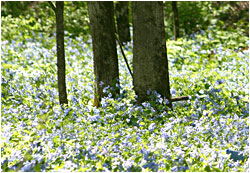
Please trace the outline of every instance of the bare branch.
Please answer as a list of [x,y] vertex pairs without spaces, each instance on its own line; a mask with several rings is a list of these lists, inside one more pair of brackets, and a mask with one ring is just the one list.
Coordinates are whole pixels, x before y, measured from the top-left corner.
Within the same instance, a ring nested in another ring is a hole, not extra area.
[[185,100],[189,100],[189,96],[181,96],[179,97],[175,97],[170,99],[172,103],[173,102]]
[[116,34],[115,33],[116,39],[117,40],[121,50],[123,56],[126,63],[128,69],[132,78],[133,78],[133,74],[129,66],[128,61],[123,50],[121,41],[120,40],[118,35]]
[[56,8],[54,4],[53,5],[52,1],[48,1],[48,2],[52,8],[55,13],[56,13]]

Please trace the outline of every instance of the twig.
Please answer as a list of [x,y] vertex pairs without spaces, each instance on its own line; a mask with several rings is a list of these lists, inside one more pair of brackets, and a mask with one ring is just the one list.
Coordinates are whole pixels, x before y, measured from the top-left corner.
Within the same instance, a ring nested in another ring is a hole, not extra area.
[[172,103],[173,102],[185,100],[189,100],[189,97],[187,96],[182,96],[178,97],[175,97],[170,99]]
[[127,59],[124,52],[122,47],[122,43],[121,43],[117,34],[115,34],[116,38],[117,42],[118,41],[122,54],[125,61],[128,69],[130,73],[132,78],[133,78],[133,75],[128,63]]

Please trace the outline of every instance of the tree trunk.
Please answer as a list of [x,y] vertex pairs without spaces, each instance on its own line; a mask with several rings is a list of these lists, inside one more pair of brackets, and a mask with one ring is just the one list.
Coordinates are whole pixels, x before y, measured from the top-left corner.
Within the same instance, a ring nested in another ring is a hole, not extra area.
[[138,97],[138,103],[141,103],[147,100],[147,90],[151,89],[156,91],[164,97],[170,99],[169,75],[168,68],[168,61],[167,57],[164,25],[163,2],[158,1],[150,2],[151,1],[143,2],[139,2],[133,1],[132,4],[133,28],[133,47],[134,56],[133,58],[134,82],[133,80],[135,93]]
[[59,99],[60,104],[66,104],[68,103],[67,96],[66,88],[65,71],[65,59],[64,40],[64,25],[63,18],[64,2],[56,1],[56,6],[55,10],[56,14],[56,33],[57,51],[57,65],[58,69],[57,73],[58,81]]
[[173,19],[174,23],[173,21],[174,25],[174,33],[175,39],[176,41],[178,37],[179,39],[179,22],[178,15],[177,2],[176,1],[172,1],[172,5],[173,15],[174,21]]
[[94,105],[98,107],[100,104],[101,98],[106,95],[103,92],[103,87],[110,86],[114,88],[112,92],[112,97],[119,93],[119,88],[117,88],[115,84],[119,82],[119,77],[118,62],[116,46],[114,16],[113,3],[112,1],[106,2],[96,2],[92,1],[92,2],[88,1],[88,7],[90,23],[90,27],[91,31],[93,47],[94,61],[95,85],[95,96]]
[[116,17],[117,25],[118,35],[121,42],[124,43],[128,42],[132,39],[130,39],[129,20],[129,13],[128,6],[129,2],[127,1],[117,1],[116,4]]

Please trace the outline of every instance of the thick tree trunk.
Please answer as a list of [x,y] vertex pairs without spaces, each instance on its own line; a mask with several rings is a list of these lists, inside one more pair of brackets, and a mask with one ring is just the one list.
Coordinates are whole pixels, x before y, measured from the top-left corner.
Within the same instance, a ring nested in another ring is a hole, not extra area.
[[117,28],[120,41],[123,43],[129,42],[131,40],[130,38],[129,21],[129,13],[128,6],[129,2],[127,1],[117,1],[116,4],[116,14]]
[[94,62],[95,83],[95,98],[94,105],[98,107],[100,103],[101,99],[104,95],[103,88],[109,85],[110,86],[115,88],[112,94],[114,96],[119,93],[119,89],[114,85],[119,82],[119,77],[118,62],[116,46],[115,35],[114,13],[113,6],[113,1],[105,2],[96,2],[92,1],[92,2],[88,1],[88,8],[89,12],[90,26],[92,37],[93,46]]
[[134,81],[134,89],[138,97],[138,104],[146,100],[147,100],[147,90],[151,89],[156,91],[164,97],[170,99],[169,75],[168,68],[168,61],[167,57],[164,25],[163,2],[156,1],[152,2],[149,1],[145,2],[139,2],[133,1],[132,4],[133,28],[133,41],[134,45],[133,50],[134,55],[133,59]]
[[56,14],[56,33],[57,51],[57,65],[58,69],[57,73],[58,81],[59,99],[60,104],[66,104],[68,103],[67,96],[66,88],[65,71],[65,59],[64,40],[64,27],[63,16],[64,2],[56,1],[56,6],[55,10]]
[[175,39],[176,41],[178,37],[179,39],[179,22],[178,15],[177,2],[176,1],[172,1],[172,5],[173,15],[174,21],[173,19],[174,23],[173,21],[174,27],[174,33]]

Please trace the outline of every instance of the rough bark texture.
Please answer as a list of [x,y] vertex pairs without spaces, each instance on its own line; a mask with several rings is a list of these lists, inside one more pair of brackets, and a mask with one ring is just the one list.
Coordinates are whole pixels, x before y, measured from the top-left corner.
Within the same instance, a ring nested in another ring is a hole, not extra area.
[[58,81],[59,99],[60,104],[66,104],[68,103],[67,96],[66,88],[65,71],[65,59],[64,40],[64,29],[63,14],[64,2],[61,2],[57,1],[56,4],[56,10],[55,8],[56,14],[56,33],[57,51],[57,65],[58,69],[57,73]]
[[129,18],[128,1],[117,1],[116,4],[116,14],[117,28],[120,41],[123,43],[129,42],[131,40],[130,37],[129,22]]
[[174,27],[174,33],[175,39],[176,41],[178,37],[179,39],[179,22],[178,15],[177,2],[176,1],[172,1],[172,5],[173,15],[174,21],[173,19],[174,23],[173,21]]
[[[95,84],[95,100],[94,105],[99,106],[101,99],[104,95],[103,92],[103,88],[107,86],[115,86],[115,84],[119,82],[118,60],[117,55],[115,36],[114,12],[113,7],[113,1],[105,2],[99,2],[89,1],[88,4],[89,15],[93,46],[94,62],[94,71],[96,79]],[[117,87],[112,93],[113,97],[120,91]],[[100,85],[102,81],[104,85]]]
[[133,1],[132,4],[133,28],[133,41],[134,45],[133,50],[134,55],[133,60],[134,89],[138,97],[138,104],[146,100],[147,100],[147,90],[151,89],[156,91],[163,96],[170,99],[169,77],[168,68],[168,61],[167,57],[165,35],[164,26],[163,3],[155,1],[153,2],[148,1],[146,2],[139,2]]

